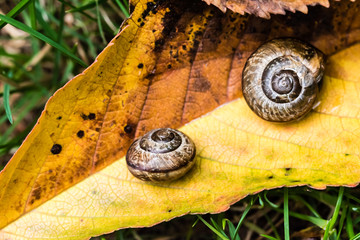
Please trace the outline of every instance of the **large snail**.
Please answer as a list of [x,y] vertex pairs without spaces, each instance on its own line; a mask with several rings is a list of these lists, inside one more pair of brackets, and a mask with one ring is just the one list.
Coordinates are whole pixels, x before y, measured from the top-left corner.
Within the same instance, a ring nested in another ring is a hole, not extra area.
[[196,153],[195,145],[191,139],[183,133],[177,130],[168,128],[158,128],[160,129],[155,129],[147,133],[142,137],[134,141],[130,147],[126,155],[126,160],[129,171],[136,177],[142,180],[147,181],[159,182],[164,181],[171,181],[179,178],[191,169],[195,162],[194,158]]
[[277,122],[287,122],[299,119],[311,110],[315,102],[318,91],[318,85],[323,76],[324,68],[324,54],[311,45],[296,39],[288,38],[283,38],[270,41],[261,46],[251,55],[247,61],[243,71],[242,84],[243,95],[248,105],[257,115],[266,120]]

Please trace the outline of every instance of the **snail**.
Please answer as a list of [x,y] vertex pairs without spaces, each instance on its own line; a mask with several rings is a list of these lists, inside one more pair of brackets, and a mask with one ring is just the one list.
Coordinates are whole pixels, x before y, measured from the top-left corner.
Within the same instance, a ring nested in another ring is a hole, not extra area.
[[289,38],[280,38],[268,42],[259,47],[248,59],[245,65],[242,76],[242,89],[244,98],[251,109],[260,117],[266,120],[276,122],[287,122],[300,119],[306,115],[312,108],[316,100],[319,89],[319,84],[323,76],[324,68],[324,54],[313,46],[297,39]]
[[159,182],[164,181],[172,181],[181,177],[192,168],[195,163],[194,159],[196,152],[195,144],[187,135],[177,130],[169,128],[160,128],[152,130],[144,135],[144,136],[134,141],[129,148],[126,155],[127,166],[130,172],[136,177],[142,180],[147,181]]

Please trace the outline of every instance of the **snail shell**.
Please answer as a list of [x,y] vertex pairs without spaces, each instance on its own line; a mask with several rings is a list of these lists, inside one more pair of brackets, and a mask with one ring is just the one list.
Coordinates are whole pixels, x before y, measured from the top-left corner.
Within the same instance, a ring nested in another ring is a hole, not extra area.
[[283,38],[270,41],[259,47],[248,59],[244,68],[242,78],[242,88],[244,97],[248,105],[257,115],[266,120],[277,122],[287,122],[299,119],[311,110],[315,102],[319,89],[318,85],[323,76],[324,68],[324,56],[322,52],[309,44],[296,39],[288,38]]
[[166,128],[158,128],[160,129],[155,129],[147,133],[142,137],[134,141],[130,147],[126,155],[126,160],[129,171],[136,177],[142,180],[147,181],[159,182],[162,181],[171,181],[179,178],[191,169],[195,162],[194,158],[196,153],[195,145],[191,139],[183,133],[174,129]]

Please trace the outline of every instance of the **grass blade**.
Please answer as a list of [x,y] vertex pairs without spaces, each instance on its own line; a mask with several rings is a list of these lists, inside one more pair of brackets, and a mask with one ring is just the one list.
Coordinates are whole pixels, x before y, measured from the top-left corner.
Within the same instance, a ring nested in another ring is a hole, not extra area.
[[118,5],[120,9],[128,19],[129,15],[130,17],[129,13],[128,8],[127,6],[123,6],[125,5],[119,0],[115,0]]
[[346,218],[349,204],[347,203],[343,208],[339,224],[337,240],[339,240],[341,235],[342,230],[344,226],[345,218]]
[[12,25],[17,28],[21,29],[22,31],[26,32],[35,37],[49,44],[63,53],[67,56],[71,58],[82,66],[87,68],[87,66],[83,61],[68,50],[53,40],[42,34],[36,31],[30,27],[14,19],[8,17],[4,15],[0,14],[0,19]]
[[289,215],[288,198],[288,188],[284,188],[284,239],[286,240],[290,240],[289,223]]
[[[62,3],[63,3],[67,6],[72,7],[70,8],[75,8],[77,7],[72,4],[66,1],[62,0],[57,0]],[[92,17],[83,11],[80,11],[78,12],[85,16],[89,19],[94,20],[92,21],[96,21],[96,19]]]
[[235,230],[233,235],[231,235],[231,239],[235,239],[235,238],[239,231],[240,227],[246,216],[250,210],[253,204],[254,200],[252,200],[246,207],[241,217]]
[[279,240],[276,238],[268,235],[262,234],[259,235],[267,239],[274,240]]
[[351,211],[349,210],[346,215],[347,215],[346,220],[346,230],[349,237],[349,238],[353,238],[355,234],[354,231],[354,227],[352,222],[353,220],[351,215]]
[[[219,225],[217,222],[215,222],[213,218],[210,218],[210,219],[212,223],[215,228],[215,230],[216,228],[218,232],[224,236],[226,236],[225,232],[224,231]],[[223,218],[221,216],[220,215],[219,219]]]
[[224,240],[228,240],[228,238],[220,233],[217,229],[216,229],[210,224],[206,221],[199,215],[198,214],[198,218],[210,229],[218,236],[222,239]]
[[274,234],[275,234],[275,238],[279,240],[280,238],[281,240],[281,238],[276,228],[276,227],[273,222],[267,214],[265,214],[265,217],[271,228]]
[[101,17],[99,9],[98,0],[95,0],[96,6],[97,24],[98,22],[99,31],[101,38],[104,44],[106,44],[106,40],[104,34],[101,21]]
[[325,231],[323,239],[327,239],[329,238],[329,233],[333,228],[337,220],[338,215],[340,210],[341,205],[344,191],[344,187],[340,187],[340,188],[339,192],[338,197],[335,208],[333,215],[328,224]]
[[122,4],[123,3],[127,10],[128,8],[129,10],[129,1],[127,0],[121,0]]
[[290,196],[290,198],[297,201],[298,202],[300,202],[304,204],[311,212],[315,217],[320,218],[321,218],[321,217],[317,211],[310,205],[312,204],[310,204],[303,199],[302,197],[294,195],[295,196]]
[[11,135],[17,126],[28,114],[37,104],[39,104],[40,100],[43,96],[39,94],[35,94],[30,92],[30,93],[23,95],[21,99],[18,100],[19,102],[14,103],[18,105],[18,106],[15,105],[12,110],[12,112],[16,113],[16,119],[14,122],[14,124],[7,128],[5,132],[3,132],[0,136],[0,145],[1,145],[7,142],[11,137]]
[[30,16],[31,26],[33,29],[37,29],[37,20],[36,22],[37,18],[35,4],[35,2],[31,2],[33,3],[29,6],[29,10]]
[[349,240],[355,240],[360,239],[360,233],[357,234],[353,237]]
[[263,197],[266,203],[268,204],[273,208],[279,208],[280,206],[274,203],[272,203],[267,197],[267,193],[269,192],[265,192],[263,195]]
[[[10,17],[15,17],[25,9],[26,9],[27,5],[34,1],[32,0],[22,0],[12,9],[6,14],[6,16],[12,18]],[[7,23],[7,22],[2,20],[1,22],[0,20],[0,29],[2,29]]]
[[230,234],[230,239],[233,240],[233,238],[231,236],[233,236],[235,232],[235,227],[233,223],[228,219],[224,219],[222,220],[223,224],[223,228],[225,231],[226,225],[227,223],[228,227],[229,233]]
[[[329,221],[325,220],[321,218],[310,216],[294,212],[288,211],[289,215],[290,216],[303,220],[310,222],[321,228],[325,230],[327,225]],[[285,216],[284,210],[282,209],[274,209],[274,210],[283,213]],[[285,222],[285,219],[284,220]]]
[[66,12],[69,12],[67,13],[78,12],[84,12],[82,11],[87,10],[95,7],[99,4],[103,4],[101,3],[108,1],[106,0],[94,0],[96,1],[92,1],[86,4],[79,7],[76,7]]
[[[61,52],[58,50],[57,49],[55,53],[54,72],[52,80],[52,85],[58,87],[60,82],[59,76],[61,76],[60,73],[61,56]],[[65,8],[65,4],[63,3],[62,2],[60,12],[60,16],[58,17],[60,21],[58,32],[57,39],[56,38],[57,43],[61,45],[64,27]]]
[[10,106],[9,98],[10,96],[10,85],[6,84],[4,84],[4,97],[3,99],[5,111],[7,117],[10,123],[13,124],[13,120],[11,111]]

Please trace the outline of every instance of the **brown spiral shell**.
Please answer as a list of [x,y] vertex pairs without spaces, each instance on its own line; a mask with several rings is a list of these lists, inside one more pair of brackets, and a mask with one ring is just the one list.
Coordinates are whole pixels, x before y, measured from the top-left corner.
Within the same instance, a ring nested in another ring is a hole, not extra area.
[[196,154],[196,150],[195,145],[189,137],[183,133],[177,130],[169,128],[158,128],[160,129],[155,129],[147,133],[142,137],[134,141],[130,147],[126,155],[126,160],[129,171],[136,177],[142,180],[147,181],[159,182],[162,181],[171,181],[179,178],[192,168],[195,162],[194,158]]
[[248,105],[257,115],[266,120],[277,122],[287,122],[300,119],[311,110],[315,102],[319,90],[318,86],[323,76],[324,68],[324,56],[322,52],[309,44],[293,38],[282,38],[270,41],[261,46],[249,57],[244,68],[242,78],[242,87],[243,95]]

